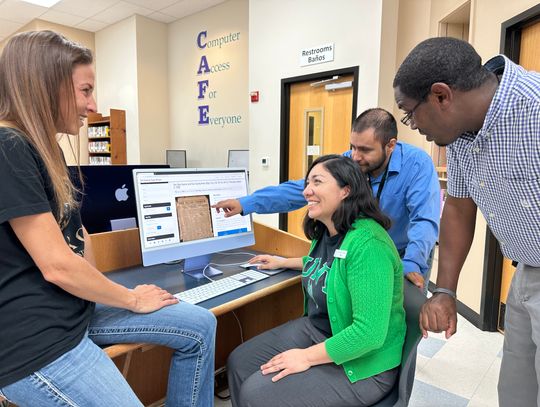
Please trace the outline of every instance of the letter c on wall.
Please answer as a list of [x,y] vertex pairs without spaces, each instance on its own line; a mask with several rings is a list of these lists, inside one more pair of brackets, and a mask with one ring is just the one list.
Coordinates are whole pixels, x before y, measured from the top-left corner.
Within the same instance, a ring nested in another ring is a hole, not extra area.
[[202,41],[203,37],[206,38],[207,36],[207,31],[202,31],[198,34],[197,39],[197,43],[198,47],[202,49],[206,47],[206,41],[203,45],[201,41]]

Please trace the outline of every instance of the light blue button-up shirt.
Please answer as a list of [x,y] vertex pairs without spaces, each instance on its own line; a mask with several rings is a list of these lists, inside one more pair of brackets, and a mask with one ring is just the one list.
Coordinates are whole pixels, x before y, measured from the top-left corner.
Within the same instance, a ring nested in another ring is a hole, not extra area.
[[448,172],[448,194],[458,198],[472,198],[484,216],[491,230],[499,242],[503,253],[506,257],[533,267],[540,267],[540,73],[528,72],[502,55],[491,59],[484,66],[497,74],[504,72],[480,130],[477,134],[465,133],[447,148]]
[[[404,274],[411,272],[419,272],[425,275],[428,269],[428,259],[438,237],[440,210],[440,190],[437,175],[432,160],[423,150],[408,144],[398,142],[391,156],[388,169],[388,175],[380,199],[380,206],[383,212],[392,219],[392,225],[388,232],[395,244],[402,259]],[[251,195],[239,199],[244,214],[255,213],[285,213],[307,205],[302,193],[304,188],[304,179],[295,181],[290,181],[258,190]],[[383,175],[370,180],[375,197]],[[351,158],[351,150],[342,154]]]

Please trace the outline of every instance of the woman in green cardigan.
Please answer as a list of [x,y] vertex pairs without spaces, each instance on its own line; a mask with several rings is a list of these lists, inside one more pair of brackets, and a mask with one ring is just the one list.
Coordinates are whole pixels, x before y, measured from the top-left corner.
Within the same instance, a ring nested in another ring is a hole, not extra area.
[[228,362],[228,376],[232,405],[246,407],[285,406],[369,406],[381,399],[391,390],[397,378],[406,328],[403,304],[403,288],[402,265],[397,251],[386,231],[391,221],[380,211],[365,177],[351,159],[337,155],[326,155],[314,161],[307,172],[304,194],[309,206],[304,221],[304,232],[312,241],[310,252],[306,257],[285,259],[264,255],[253,258],[252,262],[260,263],[260,269],[286,268],[302,270],[302,283],[304,294],[304,316],[261,334],[238,347],[230,356]]

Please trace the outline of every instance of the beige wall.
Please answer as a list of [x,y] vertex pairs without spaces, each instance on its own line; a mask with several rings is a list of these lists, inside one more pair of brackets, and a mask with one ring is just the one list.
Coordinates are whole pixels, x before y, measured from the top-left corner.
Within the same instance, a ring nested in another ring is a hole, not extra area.
[[[68,38],[85,46],[94,51],[95,50],[94,33],[57,24],[39,19],[35,19],[20,29],[14,34],[27,31],[40,30],[52,30],[62,34]],[[2,50],[9,38],[8,38],[0,42],[0,51]]]
[[391,86],[395,72],[397,52],[396,51],[398,42],[399,4],[399,0],[382,0],[382,8],[381,43],[379,67],[378,101],[377,106],[392,112],[395,106],[393,90]]
[[[53,30],[76,42],[77,42],[95,52],[95,48],[94,33],[65,26],[42,20],[36,19],[18,30],[17,33],[28,31],[47,30]],[[80,136],[64,135],[59,138],[59,143],[64,153],[68,165],[73,165],[78,163],[83,164],[88,164],[88,147],[87,130],[86,125],[80,131]],[[9,39],[9,38],[0,43],[0,53]]]
[[[227,165],[227,153],[229,149],[249,149],[248,130],[248,36],[248,0],[230,0],[219,5],[169,24],[169,70],[171,149],[186,149],[188,165],[194,167],[223,167]],[[197,37],[201,31],[207,31],[207,36],[202,42],[207,42],[232,33],[239,33],[238,40],[230,42],[219,47],[207,47],[201,50],[197,44]],[[208,117],[213,119],[219,117],[239,117],[241,122],[233,124],[213,124],[199,125],[199,106],[209,106]],[[218,72],[197,74],[204,55],[210,67],[229,63],[229,68]],[[203,99],[199,99],[198,81],[208,80],[209,84]]]
[[[280,150],[280,112],[281,100],[280,87],[281,79],[354,66],[359,66],[359,75],[357,108],[358,113],[379,103],[379,77],[381,73],[381,32],[382,0],[372,1],[342,0],[331,2],[320,0],[276,0],[272,1],[250,0],[249,7],[249,89],[260,91],[260,102],[250,105],[249,145],[250,149],[250,185],[252,190],[269,185],[277,184],[279,180]],[[329,43],[335,43],[335,57],[333,62],[300,67],[299,58],[301,49]],[[272,225],[277,225],[277,215],[264,215],[256,218]],[[259,164],[262,157],[269,157],[269,167],[263,167]]]
[[140,141],[140,164],[154,164],[165,163],[165,151],[170,144],[169,121],[168,39],[168,29],[166,24],[154,21],[137,15],[136,21],[137,71],[139,137]]
[[474,27],[471,30],[471,42],[481,56],[484,61],[499,53],[500,47],[500,42],[501,24],[505,21],[539,4],[538,0],[514,0],[510,1],[502,0],[472,0],[473,8],[471,25]]
[[110,108],[126,110],[126,128],[127,162],[131,164],[140,163],[139,110],[138,77],[136,31],[137,16],[133,16],[97,32],[95,36],[96,50],[96,81],[98,97],[98,112],[108,117]]
[[[476,220],[475,233],[469,254],[463,267],[460,276],[457,292],[459,300],[477,313],[480,314],[481,299],[482,281],[484,262],[484,253],[486,233],[486,222],[481,212],[477,210],[477,216]],[[437,278],[438,270],[438,246],[434,257],[432,273],[430,280],[435,283]]]
[[[431,37],[430,30],[432,0],[400,0],[399,4],[398,35],[396,53],[396,64],[394,69],[394,73],[410,51],[413,49],[416,44],[424,39]],[[403,141],[417,146],[423,149],[431,155],[431,146],[417,132],[413,132],[408,126],[404,126],[398,120],[398,137]],[[396,118],[401,118],[403,114],[394,103],[393,108],[393,113]],[[392,87],[393,78],[386,86]]]

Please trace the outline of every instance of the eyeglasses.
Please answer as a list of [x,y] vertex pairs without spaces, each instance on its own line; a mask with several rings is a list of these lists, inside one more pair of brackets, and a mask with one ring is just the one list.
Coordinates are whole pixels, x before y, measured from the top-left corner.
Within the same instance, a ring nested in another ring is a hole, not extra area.
[[431,91],[432,90],[428,90],[428,91],[412,109],[406,113],[405,114],[400,120],[405,126],[409,126],[411,122],[414,112],[425,100]]

